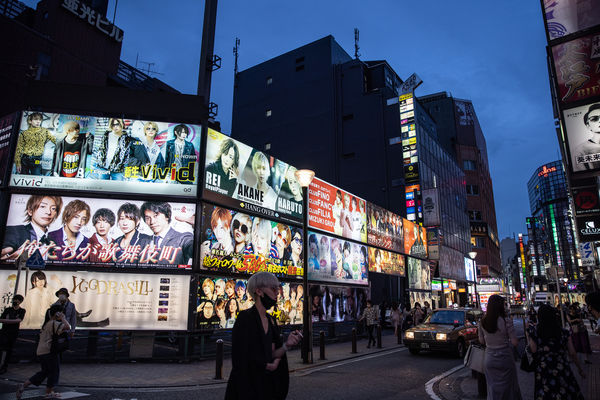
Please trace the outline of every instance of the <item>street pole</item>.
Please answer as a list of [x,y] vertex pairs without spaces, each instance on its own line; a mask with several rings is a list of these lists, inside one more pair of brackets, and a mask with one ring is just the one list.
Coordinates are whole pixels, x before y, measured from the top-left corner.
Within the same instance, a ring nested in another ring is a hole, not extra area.
[[558,275],[558,267],[552,267],[552,272],[554,272],[559,302],[559,304],[558,304],[561,317],[562,325],[564,328],[565,324],[565,319],[562,304],[562,299],[560,289],[560,285]]
[[304,248],[303,255],[303,284],[304,288],[303,307],[303,331],[302,354],[303,364],[310,364],[310,356],[312,344],[310,329],[310,325],[312,324],[311,315],[309,311],[310,303],[309,299],[308,276],[308,197],[308,187],[302,187],[303,199],[303,244]]

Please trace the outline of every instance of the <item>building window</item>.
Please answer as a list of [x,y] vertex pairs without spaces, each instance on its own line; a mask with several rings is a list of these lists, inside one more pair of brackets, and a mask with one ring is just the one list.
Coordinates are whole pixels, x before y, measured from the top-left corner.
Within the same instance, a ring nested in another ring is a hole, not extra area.
[[267,85],[271,85],[273,81],[272,77],[267,77],[266,79],[266,83]]
[[343,121],[345,121],[352,120],[354,117],[353,113],[349,114],[347,114],[342,117]]
[[479,195],[479,190],[478,185],[471,185],[467,184],[466,187],[466,188],[467,195]]
[[303,64],[301,65],[296,66],[296,72],[303,70],[304,70],[304,66]]
[[295,60],[296,64],[298,64],[304,62],[305,58],[306,57],[303,56],[296,58],[296,62]]
[[41,79],[45,78],[49,75],[49,71],[51,63],[51,56],[48,54],[43,52],[39,52],[37,56],[37,67],[38,69],[36,79]]
[[482,219],[481,212],[476,210],[468,210],[469,218],[471,221],[482,221]]
[[463,160],[463,170],[469,170],[471,171],[476,170],[476,162],[472,160]]
[[484,248],[486,247],[485,242],[485,238],[483,237],[477,237],[473,238],[472,236],[472,242],[473,244],[473,239],[475,239],[474,244],[475,247],[478,248]]
[[265,113],[266,117],[271,117],[272,113],[272,110],[271,109],[267,109]]

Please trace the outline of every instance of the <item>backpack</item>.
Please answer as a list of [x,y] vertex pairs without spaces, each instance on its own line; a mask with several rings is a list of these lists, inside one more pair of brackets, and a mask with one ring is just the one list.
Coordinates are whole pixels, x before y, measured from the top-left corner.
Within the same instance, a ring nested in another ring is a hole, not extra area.
[[[68,332],[63,332],[59,334],[54,329],[54,324],[53,327],[53,331],[50,349],[51,354],[58,354],[62,353],[67,350],[68,350],[69,346]],[[60,327],[62,325],[62,324],[58,326]]]

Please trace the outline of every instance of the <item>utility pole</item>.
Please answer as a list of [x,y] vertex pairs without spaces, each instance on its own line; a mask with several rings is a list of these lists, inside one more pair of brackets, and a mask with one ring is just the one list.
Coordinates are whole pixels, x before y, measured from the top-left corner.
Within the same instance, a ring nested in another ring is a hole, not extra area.
[[209,101],[210,97],[212,72],[220,68],[221,64],[221,57],[214,55],[214,44],[216,24],[217,4],[218,0],[205,0],[205,5],[203,27],[201,50],[199,69],[198,84],[197,95],[202,97],[205,106],[208,110],[211,117],[215,117],[217,113],[217,105]]
[[355,51],[355,59],[359,59],[360,55],[359,50],[360,49],[359,44],[359,30],[358,28],[354,28],[354,33]]

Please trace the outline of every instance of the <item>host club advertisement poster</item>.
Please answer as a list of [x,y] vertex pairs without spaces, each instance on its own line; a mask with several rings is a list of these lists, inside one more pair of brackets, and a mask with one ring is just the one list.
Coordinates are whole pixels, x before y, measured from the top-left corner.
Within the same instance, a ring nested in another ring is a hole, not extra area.
[[574,172],[587,171],[592,171],[600,169],[600,102],[596,102],[563,111],[565,127],[569,146],[572,166]]
[[375,248],[368,247],[369,271],[372,272],[403,276],[405,275],[405,266],[404,255],[398,254]]
[[26,111],[22,113],[10,182],[12,187],[26,187],[109,192],[124,192],[144,194],[162,194],[186,196],[195,196],[198,182],[198,163],[201,138],[201,126],[192,124],[78,115]]
[[308,237],[308,247],[309,251],[308,258],[308,279],[316,281],[325,281],[346,284],[353,284],[368,285],[368,255],[367,246],[313,232],[309,232]]
[[264,216],[293,221],[301,221],[303,209],[302,190],[295,176],[296,168],[214,130],[208,128],[205,176],[204,198],[208,199],[230,207],[242,208],[254,213],[258,213]]
[[408,273],[409,289],[427,290],[431,290],[430,268],[428,262],[423,260],[418,259],[411,257],[407,257]]
[[[20,325],[21,329],[40,329],[43,324],[46,310],[57,301],[56,291],[61,288],[66,288],[69,293],[69,300],[75,304],[80,314],[77,318],[77,329],[94,330],[187,330],[190,276],[161,274],[139,274],[72,271],[39,271],[23,271],[20,276],[18,294],[25,296],[21,307],[26,310],[25,318]],[[0,287],[3,305],[7,305],[9,300],[15,293],[16,271],[0,270]]]
[[368,244],[381,247],[398,252],[404,252],[404,232],[403,228],[404,222],[403,218],[381,207],[375,205],[371,203],[367,203],[368,217],[367,223],[368,235]]
[[166,269],[178,268],[191,269],[194,250],[193,239],[193,229],[195,205],[179,203],[87,198],[41,195],[20,195],[12,195],[0,260],[4,263],[13,262],[24,253],[30,257],[38,250],[47,264],[83,266],[97,266]]
[[205,204],[203,208],[202,220],[201,269],[222,273],[234,273],[253,274],[260,271],[269,271],[280,277],[299,278],[303,277],[303,229],[281,223],[216,206]]
[[309,187],[309,211],[308,219],[309,227],[317,229],[350,239],[362,242],[367,244],[367,226],[366,201],[315,177]]
[[427,233],[426,229],[418,224],[408,220],[404,220],[404,251],[406,255],[422,258],[427,258]]

